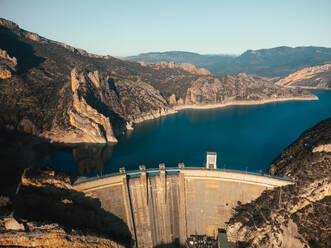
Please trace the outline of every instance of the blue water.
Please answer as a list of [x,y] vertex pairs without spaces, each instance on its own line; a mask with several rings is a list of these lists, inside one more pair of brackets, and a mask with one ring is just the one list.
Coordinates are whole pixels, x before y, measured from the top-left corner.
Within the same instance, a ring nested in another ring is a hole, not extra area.
[[[275,157],[285,148],[298,138],[303,131],[313,126],[320,121],[331,116],[331,91],[312,91],[321,99],[317,101],[293,101],[247,106],[233,106],[224,108],[203,110],[186,110],[159,119],[151,120],[138,124],[133,131],[122,137],[115,146],[104,148],[109,151],[103,156],[104,168],[100,167],[88,171],[80,174],[91,175],[106,173],[117,172],[119,168],[125,166],[127,170],[136,170],[140,164],[144,164],[148,167],[158,167],[159,162],[165,163],[167,167],[177,166],[178,162],[183,162],[187,166],[203,166],[207,150],[217,152],[218,156],[217,164],[219,168],[259,171],[267,168]],[[75,161],[70,153],[61,151],[53,156],[49,162],[56,167],[74,174],[79,173],[77,167],[82,167],[79,161]]]

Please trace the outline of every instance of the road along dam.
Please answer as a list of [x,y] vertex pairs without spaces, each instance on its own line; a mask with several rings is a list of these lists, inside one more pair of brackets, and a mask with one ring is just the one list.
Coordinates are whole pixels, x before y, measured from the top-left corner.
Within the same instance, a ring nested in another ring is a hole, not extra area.
[[247,203],[257,198],[264,190],[293,183],[286,179],[245,172],[215,169],[179,167],[183,168],[165,168],[160,165],[161,169],[145,170],[126,172],[95,178],[80,178],[74,185],[75,189],[100,200],[102,208],[123,220],[127,225],[138,247],[153,247],[164,244],[174,244],[183,245],[188,237],[193,234],[198,234],[216,237],[219,228],[224,228],[232,213],[232,208],[236,206],[238,202]]

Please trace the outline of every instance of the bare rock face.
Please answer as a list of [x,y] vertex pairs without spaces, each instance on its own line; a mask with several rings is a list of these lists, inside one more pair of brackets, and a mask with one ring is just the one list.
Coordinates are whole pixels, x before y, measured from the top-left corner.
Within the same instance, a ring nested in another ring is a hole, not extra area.
[[[118,94],[123,111],[127,115],[127,119],[135,123],[139,122],[143,119],[147,118],[147,116],[160,116],[164,113],[168,112],[168,106],[167,102],[161,95],[159,91],[150,85],[140,80],[133,82],[129,80],[123,80],[116,83],[116,87],[118,91]],[[132,99],[136,99],[133,102]],[[160,113],[160,115],[157,114]]]
[[188,88],[185,100],[185,104],[206,104],[229,103],[239,101],[252,101],[259,102],[285,99],[290,98],[301,98],[314,99],[314,97],[311,93],[297,89],[288,89],[281,87],[275,86],[269,79],[245,74],[244,72],[237,75],[222,77],[214,77],[208,76],[199,78],[192,82],[192,86]]
[[34,248],[38,247],[47,248],[58,248],[62,247],[83,248],[96,248],[94,247],[103,248],[121,248],[126,246],[118,244],[113,241],[95,236],[90,235],[84,236],[77,234],[68,234],[62,229],[56,229],[54,230],[49,230],[46,232],[43,230],[31,232],[12,232],[0,234],[0,245],[3,247],[17,247]]
[[[114,135],[109,118],[106,117],[95,109],[89,105],[83,97],[79,97],[78,92],[78,88],[80,83],[84,83],[84,77],[82,82],[79,81],[79,76],[76,69],[73,69],[71,76],[72,80],[73,102],[73,110],[69,112],[70,121],[71,125],[82,131],[82,138],[81,142],[99,143],[114,142],[118,142]],[[97,72],[93,74],[89,73],[88,75],[95,87],[99,88],[100,86]]]
[[109,247],[130,247],[132,244],[131,234],[126,224],[119,218],[103,210],[99,201],[83,194],[72,189],[70,178],[63,173],[59,173],[47,168],[41,169],[26,169],[22,176],[20,185],[17,189],[16,199],[13,205],[13,217],[6,217],[0,216],[0,246],[3,247]]
[[9,70],[5,67],[4,66],[0,66],[0,79],[7,79],[11,78],[12,75],[10,70]]
[[6,231],[20,231],[24,230],[24,225],[19,223],[13,218],[5,218],[3,219],[4,223],[4,227]]
[[329,152],[330,154],[331,150],[331,144],[325,144],[323,145],[319,145],[321,146],[314,147],[313,152]]
[[75,67],[71,72],[72,107],[72,109],[68,109],[69,120],[71,127],[68,127],[69,130],[60,130],[53,126],[51,130],[44,133],[43,136],[57,142],[72,143],[97,143],[118,142],[114,135],[109,118],[104,115],[88,104],[85,98],[79,91],[81,87],[86,87],[87,82],[85,78],[89,78],[92,85],[96,89],[100,87],[100,83],[97,70],[93,73],[89,72],[86,76],[83,72],[79,73]]
[[8,79],[12,77],[12,72],[15,72],[16,70],[17,61],[15,57],[10,57],[6,51],[1,49],[0,50],[0,79]]
[[33,33],[29,32],[25,32],[24,35],[25,37],[34,41],[35,41],[39,42],[41,38],[38,34]]
[[169,104],[173,105],[177,104],[176,96],[177,95],[173,94],[169,97]]
[[331,119],[327,119],[302,134],[299,139],[282,152],[273,162],[270,167],[269,172],[282,176],[286,176],[296,181],[295,185],[286,186],[266,191],[257,199],[250,203],[236,207],[235,213],[229,222],[227,228],[228,237],[233,244],[246,247],[330,247],[331,243],[329,238],[331,225],[330,219],[331,203],[331,183],[329,170],[331,170],[331,153],[328,149],[331,139]]
[[17,59],[14,57],[10,57],[6,51],[1,49],[0,50],[0,59],[4,60],[8,62],[14,67],[17,65]]
[[158,69],[157,70],[166,68],[173,69],[181,69],[188,72],[193,74],[206,75],[210,75],[210,73],[207,69],[203,68],[198,68],[192,64],[188,63],[184,63],[166,62],[149,63],[147,62],[138,62],[143,66],[148,66],[154,69]]
[[327,64],[320,66],[308,67],[291,74],[275,83],[278,85],[283,86],[293,86],[307,88],[315,88],[330,89],[331,87],[331,64]]

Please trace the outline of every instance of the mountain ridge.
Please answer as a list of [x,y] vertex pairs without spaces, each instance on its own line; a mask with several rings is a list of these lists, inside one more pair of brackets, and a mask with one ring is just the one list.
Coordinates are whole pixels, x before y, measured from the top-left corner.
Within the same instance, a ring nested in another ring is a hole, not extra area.
[[236,74],[242,72],[252,74],[256,74],[260,76],[273,77],[284,77],[298,70],[308,67],[331,63],[331,48],[315,46],[299,46],[297,47],[281,46],[280,47],[268,48],[253,50],[250,49],[246,51],[238,56],[228,55],[205,55],[196,53],[177,51],[161,52],[145,53],[134,56],[125,57],[131,61],[156,62],[167,61],[165,62],[191,63],[198,67],[203,67],[210,71],[213,75],[219,75]]
[[331,64],[327,64],[320,66],[308,67],[301,70],[297,71],[282,79],[276,82],[277,86],[278,85],[289,87],[300,87],[304,88],[323,89],[330,89],[331,87]]

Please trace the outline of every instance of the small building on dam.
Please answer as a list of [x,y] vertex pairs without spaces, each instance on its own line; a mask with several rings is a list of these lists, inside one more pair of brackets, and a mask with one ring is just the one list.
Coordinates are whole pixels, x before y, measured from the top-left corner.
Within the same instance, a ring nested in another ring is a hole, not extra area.
[[[94,178],[80,178],[74,185],[75,189],[100,200],[102,208],[116,216],[126,223],[138,247],[153,247],[164,244],[173,244],[184,245],[188,237],[192,235],[205,235],[217,238],[219,228],[225,228],[225,223],[229,220],[238,201],[246,203],[256,199],[264,190],[293,183],[286,179],[245,172],[227,170],[191,167],[185,167],[180,163],[178,168],[165,168],[164,164],[160,164],[160,168],[147,170],[142,165],[139,171],[126,172],[123,168],[120,173]],[[210,168],[214,160],[211,159],[206,165]]]

